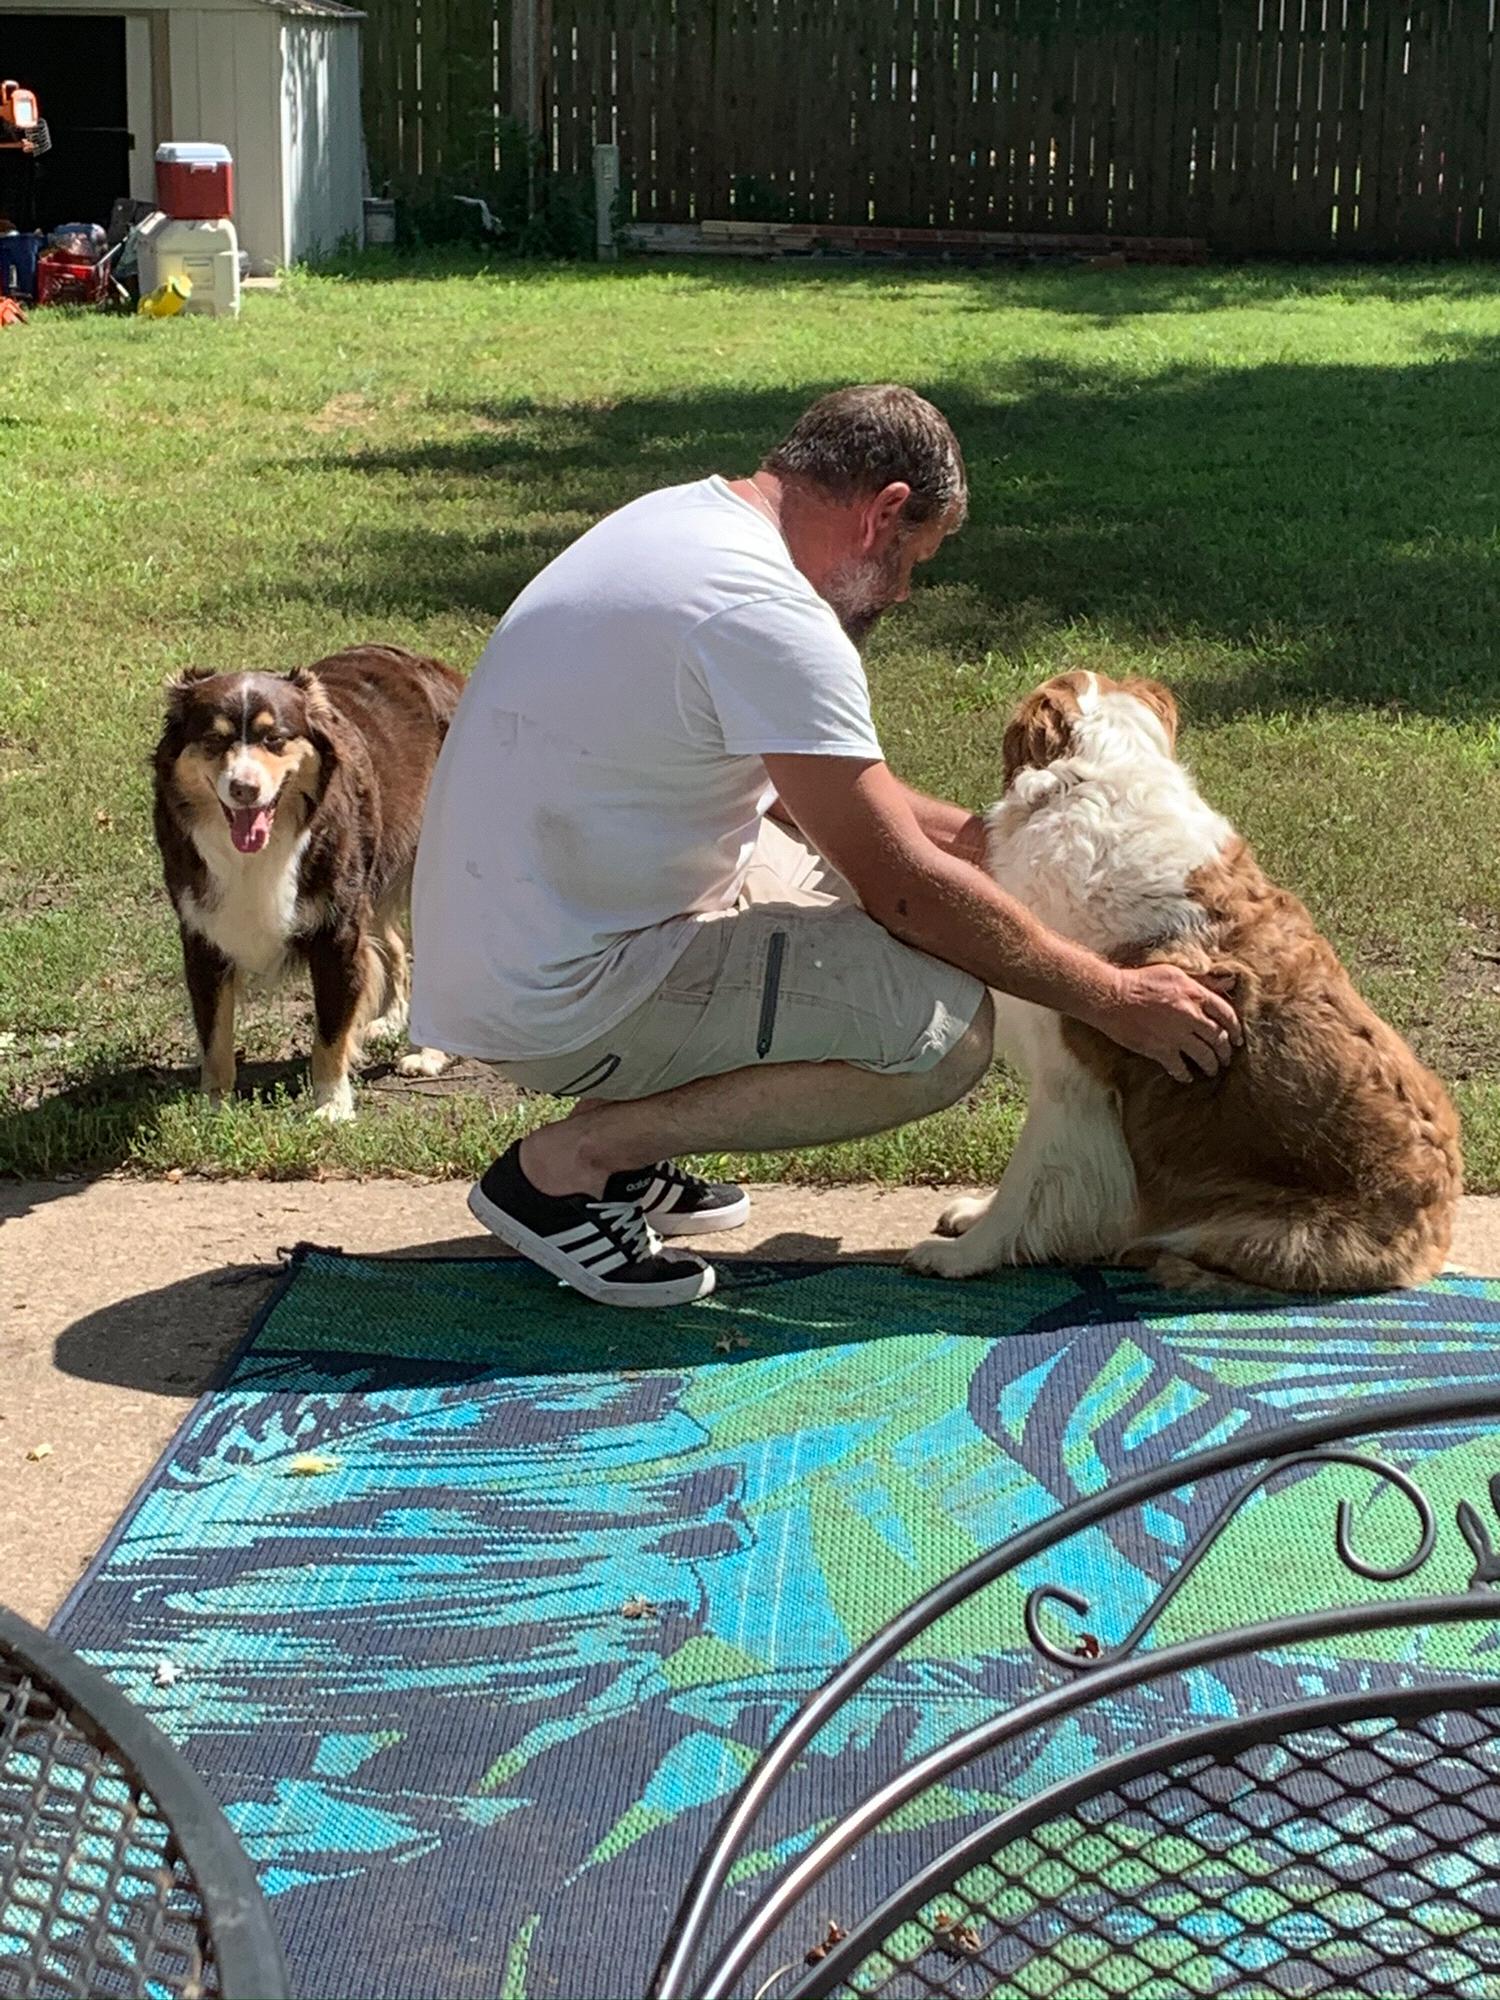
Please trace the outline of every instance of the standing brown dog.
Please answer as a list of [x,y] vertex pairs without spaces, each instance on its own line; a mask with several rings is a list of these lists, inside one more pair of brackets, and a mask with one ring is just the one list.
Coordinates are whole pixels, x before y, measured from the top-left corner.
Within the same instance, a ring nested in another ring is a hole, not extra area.
[[[317,1026],[311,1062],[315,1115],[334,1122],[354,1116],[351,1073],[367,1033],[396,1034],[405,1026],[411,975],[402,923],[429,779],[463,684],[453,669],[397,648],[365,645],[289,673],[189,674],[169,689],[166,723],[155,752],[155,829],[169,895],[179,918],[186,978],[202,1056],[202,1089],[215,1098],[231,1092],[235,1081],[234,998],[245,977],[275,977],[294,956],[307,962]],[[420,1050],[402,1060],[402,1074],[436,1074],[447,1060],[439,1050]]]

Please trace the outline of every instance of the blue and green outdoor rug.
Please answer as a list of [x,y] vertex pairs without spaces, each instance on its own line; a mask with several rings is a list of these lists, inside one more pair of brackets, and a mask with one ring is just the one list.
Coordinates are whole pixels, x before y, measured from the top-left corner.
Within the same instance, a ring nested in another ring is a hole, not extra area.
[[[1123,1274],[1039,1272],[957,1287],[878,1266],[725,1266],[715,1299],[671,1314],[612,1314],[583,1303],[523,1265],[476,1261],[375,1262],[315,1252],[299,1258],[222,1387],[204,1398],[59,1620],[60,1636],[112,1675],[187,1750],[257,1863],[303,2000],[625,2000],[642,1993],[671,1908],[723,1802],[774,1728],[853,1646],[925,1586],[1018,1528],[1145,1465],[1358,1398],[1493,1381],[1500,1345],[1500,1280],[1446,1279],[1425,1292],[1362,1302],[1217,1311],[1164,1297]],[[872,1780],[1045,1682],[1020,1632],[1021,1590],[1049,1577],[1089,1598],[1105,1646],[1155,1597],[1218,1497],[1185,1492],[1160,1502],[952,1615],[862,1692],[801,1762],[740,1880],[780,1865]],[[957,1782],[872,1845],[870,1888],[886,1885],[911,1841],[958,1833],[996,1803],[1183,1722],[1291,1698],[1497,1663],[1492,1627],[1376,1636],[1159,1684],[1066,1727],[985,1791]],[[1337,1498],[1353,1502],[1353,1540],[1371,1561],[1394,1560],[1413,1546],[1408,1503],[1358,1470],[1322,1469],[1289,1480],[1247,1508],[1170,1608],[1157,1640],[1349,1597],[1331,1545]],[[1483,1502],[1500,1447],[1477,1426],[1395,1441],[1439,1508],[1439,1540],[1421,1587],[1464,1588],[1472,1560],[1453,1523],[1459,1497]],[[152,1685],[161,1659],[181,1669],[173,1686]],[[830,1913],[809,1908],[810,1944]]]

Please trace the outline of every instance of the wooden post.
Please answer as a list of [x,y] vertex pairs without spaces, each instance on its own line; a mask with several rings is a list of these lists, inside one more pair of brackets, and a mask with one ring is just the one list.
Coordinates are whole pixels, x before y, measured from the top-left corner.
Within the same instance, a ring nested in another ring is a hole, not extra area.
[[509,74],[505,102],[509,117],[520,127],[527,144],[527,213],[536,212],[536,143],[545,138],[545,41],[547,0],[510,0]]
[[614,261],[618,254],[613,235],[613,206],[618,193],[620,176],[620,149],[615,143],[595,144],[593,151],[593,173],[596,203],[596,255],[599,261]]

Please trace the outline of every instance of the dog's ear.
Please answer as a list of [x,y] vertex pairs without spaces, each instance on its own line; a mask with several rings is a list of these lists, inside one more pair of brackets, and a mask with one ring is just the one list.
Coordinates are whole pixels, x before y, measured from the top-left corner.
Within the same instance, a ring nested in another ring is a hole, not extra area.
[[1081,710],[1072,683],[1063,676],[1034,691],[1021,702],[1005,732],[1001,749],[1007,787],[1022,768],[1042,769],[1073,751],[1073,726]]
[[322,781],[324,785],[339,761],[338,730],[337,717],[319,677],[311,668],[298,666],[287,676],[288,682],[301,694],[305,721],[304,733],[317,751],[322,767]]
[[1142,678],[1133,680],[1126,684],[1126,691],[1157,715],[1165,728],[1169,745],[1175,748],[1178,733],[1179,715],[1178,705],[1170,690],[1162,683],[1153,679]]
[[203,683],[216,677],[217,669],[205,666],[190,666],[170,682],[165,691],[166,716],[169,722],[179,721],[193,692]]

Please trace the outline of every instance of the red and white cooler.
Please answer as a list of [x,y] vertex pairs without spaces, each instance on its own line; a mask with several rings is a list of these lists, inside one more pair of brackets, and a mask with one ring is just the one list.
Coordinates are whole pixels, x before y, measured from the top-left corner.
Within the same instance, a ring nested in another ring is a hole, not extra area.
[[157,206],[175,220],[216,221],[233,215],[233,161],[229,150],[219,143],[172,141],[158,145],[155,158]]

